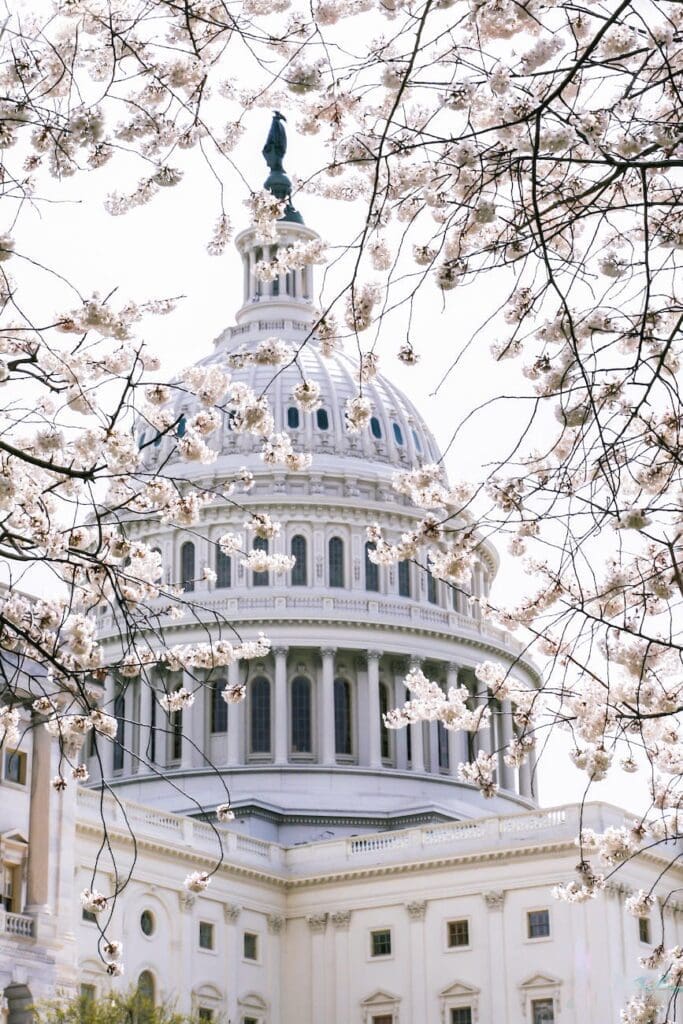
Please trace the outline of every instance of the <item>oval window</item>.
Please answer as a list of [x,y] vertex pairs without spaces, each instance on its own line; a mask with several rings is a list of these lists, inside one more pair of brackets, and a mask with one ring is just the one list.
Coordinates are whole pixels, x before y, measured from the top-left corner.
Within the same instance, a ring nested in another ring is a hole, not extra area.
[[422,447],[420,439],[418,434],[416,430],[412,430],[412,434],[416,450],[421,453]]
[[372,435],[377,439],[381,439],[382,435],[381,425],[377,417],[373,416],[370,421],[370,426]]
[[140,920],[140,926],[143,934],[149,937],[154,933],[155,927],[155,923],[154,916],[150,910],[144,910],[141,915]]
[[297,429],[300,423],[299,410],[295,407],[289,407],[287,411],[287,422],[288,428],[293,429]]
[[400,427],[397,423],[393,423],[393,431],[395,439],[397,444],[402,446],[404,443],[402,432]]
[[329,429],[329,419],[328,414],[326,410],[322,408],[317,410],[316,419],[318,428],[325,431]]

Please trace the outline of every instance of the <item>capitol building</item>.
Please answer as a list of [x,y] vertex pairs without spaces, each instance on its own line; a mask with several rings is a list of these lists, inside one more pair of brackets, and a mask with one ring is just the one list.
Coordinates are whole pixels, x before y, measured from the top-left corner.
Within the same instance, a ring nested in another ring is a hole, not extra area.
[[[281,372],[250,362],[232,373],[259,393],[267,388],[277,431],[288,431],[296,450],[312,452],[312,467],[298,474],[262,463],[258,438],[232,430],[229,415],[211,442],[220,454],[211,467],[176,460],[168,438],[140,437],[150,468],[217,490],[244,466],[254,474],[254,487],[238,501],[214,500],[191,531],[140,519],[128,533],[160,549],[168,581],[181,581],[197,609],[192,617],[159,621],[168,643],[198,643],[217,636],[254,639],[263,631],[273,644],[268,655],[201,678],[108,679],[105,704],[120,722],[117,741],[88,746],[88,786],[51,789],[59,752],[46,729],[27,730],[14,758],[4,751],[0,771],[0,1003],[4,1024],[28,1024],[33,1002],[61,993],[97,995],[134,985],[153,999],[217,1024],[609,1024],[640,983],[638,958],[651,950],[660,921],[626,914],[624,892],[652,886],[667,860],[656,849],[627,864],[599,898],[574,907],[552,899],[552,886],[575,878],[579,806],[539,807],[537,773],[550,767],[544,760],[511,769],[498,754],[497,793],[491,800],[458,778],[458,766],[482,749],[496,754],[513,738],[511,707],[492,702],[473,670],[484,660],[502,661],[526,686],[540,686],[539,671],[512,636],[482,620],[476,604],[410,562],[388,567],[373,563],[365,527],[377,521],[389,541],[414,528],[421,512],[391,486],[395,473],[441,456],[422,414],[387,378],[376,376],[363,388],[374,409],[368,428],[356,435],[345,430],[344,403],[357,394],[356,362],[342,353],[324,357],[313,338]],[[249,227],[235,239],[243,280],[242,306],[199,364],[210,367],[275,335],[299,350],[313,324],[313,266],[262,283],[253,272],[257,261],[275,256]],[[405,675],[415,665],[444,686],[466,685],[472,706],[489,701],[492,725],[474,735],[427,722],[389,731],[382,715],[406,700]],[[245,508],[267,512],[283,526],[270,551],[297,556],[287,575],[250,572],[216,544],[221,534],[243,530]],[[116,903],[109,933],[124,942],[126,976],[111,980],[98,955],[98,929],[77,898],[94,880],[99,891],[114,892],[131,876]],[[482,541],[471,581],[470,595],[486,597],[499,569],[495,546]],[[630,822],[627,812],[596,802],[585,807],[582,825],[599,831]],[[291,206],[276,227],[279,247],[318,238]],[[154,694],[185,684],[197,694],[191,711],[166,716]],[[302,376],[319,384],[323,405],[313,413],[302,413],[291,397]],[[116,622],[104,612],[98,626],[107,661],[115,661],[123,643]],[[207,891],[194,896],[182,886],[187,872],[212,869],[224,857]],[[668,945],[683,939],[679,912],[665,909]],[[228,826],[216,820],[215,808],[229,799],[236,817]],[[242,682],[246,699],[228,706],[221,692]],[[175,411],[188,419],[197,411],[190,395]],[[202,579],[203,566],[215,569],[215,583]]]

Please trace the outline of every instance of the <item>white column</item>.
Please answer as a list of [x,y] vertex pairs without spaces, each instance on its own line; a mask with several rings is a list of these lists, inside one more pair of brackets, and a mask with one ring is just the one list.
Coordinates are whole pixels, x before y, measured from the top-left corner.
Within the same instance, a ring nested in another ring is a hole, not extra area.
[[[475,758],[481,748],[487,753],[491,754],[494,748],[494,740],[491,726],[480,729],[475,735],[474,750]],[[475,694],[475,702],[477,707],[488,705],[488,691],[485,684],[479,682],[474,675],[473,671],[469,671],[473,691]]]
[[151,723],[152,717],[152,701],[153,697],[151,677],[151,673],[143,669],[139,678],[139,703],[138,755],[139,759],[137,770],[144,773],[150,761]]
[[[402,770],[407,770],[408,766],[407,751],[407,730],[409,726],[395,730],[394,735],[396,758],[396,768]],[[406,698],[406,692],[403,673],[394,676],[394,706],[398,708],[404,705]]]
[[287,657],[288,649],[285,645],[273,648],[275,660],[274,737],[274,764],[285,765],[288,760],[288,705],[287,682]]
[[271,913],[266,916],[269,938],[268,943],[267,966],[268,988],[270,993],[271,1013],[269,1020],[270,1024],[281,1024],[281,963],[282,959],[281,948],[282,943],[280,937],[285,925],[285,919],[281,914]]
[[335,929],[334,970],[335,998],[335,1021],[343,1023],[351,1020],[350,1005],[350,991],[349,934],[351,911],[346,910],[333,913],[329,916]]
[[536,767],[537,759],[536,750],[532,749],[528,756],[529,797],[533,798],[537,798],[538,786]]
[[186,683],[195,695],[195,701],[187,715],[189,727],[189,737],[192,741],[191,754],[191,760],[194,767],[202,767],[205,763],[204,755],[209,741],[209,734],[207,712],[211,703],[206,699],[208,685],[205,680],[191,679]]
[[[456,731],[448,730],[449,757],[449,765],[450,775],[456,779],[458,776],[458,764],[468,761],[468,747],[467,734],[464,730]],[[457,688],[459,684],[458,677],[459,666],[454,663],[449,663],[447,670],[447,688]]]
[[505,896],[505,892],[501,890],[483,893],[488,911],[488,956],[489,972],[490,1012],[486,1018],[499,1024],[507,1024],[508,1020],[505,982],[507,975],[505,964],[505,946],[503,920],[503,912]]
[[321,687],[319,693],[320,750],[320,762],[325,765],[333,765],[336,759],[335,740],[334,698],[335,648],[324,648],[322,652],[322,672]]
[[[26,910],[35,914],[49,909],[49,857],[51,846],[51,826],[50,801],[53,791],[51,785],[51,749],[52,739],[44,726],[44,719],[34,717],[32,735],[31,776],[31,790],[29,810],[29,821]],[[112,746],[111,742],[103,738],[100,742],[100,753]]]
[[[225,903],[223,909],[227,934],[225,962],[226,966],[227,1008],[226,1016],[229,1021],[238,1021],[238,1016],[239,978],[241,959],[240,939],[238,925],[241,909],[240,905],[233,903]],[[236,706],[231,705],[230,711]]]
[[499,754],[499,785],[504,789],[509,791],[514,790],[514,782],[515,780],[514,769],[507,765],[504,760],[504,756],[512,740],[513,735],[512,722],[512,706],[510,700],[501,701],[500,728],[499,732],[501,748]]
[[439,774],[438,749],[438,726],[436,721],[430,721],[428,725],[429,755],[429,769],[431,773]]
[[520,795],[527,798],[531,798],[531,767],[529,758],[528,756],[524,763],[519,766],[519,787]]
[[410,956],[411,1011],[410,1019],[415,1022],[429,1020],[429,1013],[427,1001],[425,959],[426,952],[424,919],[427,905],[425,900],[414,900],[406,905],[406,910],[410,919],[409,930]]
[[328,916],[327,912],[307,916],[306,920],[310,930],[311,941],[310,950],[311,982],[311,1007],[310,1020],[316,1022],[327,1020],[326,999],[326,985],[324,940]]
[[[420,773],[424,773],[425,769],[424,746],[424,733],[423,722],[420,721],[410,725],[411,735],[411,763],[412,771]],[[410,668],[421,668],[422,662],[420,659],[412,659],[410,663]],[[426,575],[421,572],[420,576]]]
[[[240,754],[243,738],[246,746],[246,739],[244,735],[245,711],[245,699],[239,703],[229,705],[228,710],[227,746],[228,746],[226,762],[228,766],[236,766],[242,763],[242,758]],[[235,661],[228,666],[228,683],[230,687],[237,686],[240,680],[240,667],[239,662]]]
[[368,677],[368,715],[369,737],[369,767],[381,767],[380,724],[379,685],[379,661],[382,653],[378,651],[367,651]]
[[[193,718],[196,708],[196,697],[194,706],[181,712],[182,732],[181,755],[181,766],[183,769],[192,767],[193,759],[193,753],[194,727]],[[190,691],[194,690],[194,681],[185,671],[183,674],[182,685]]]

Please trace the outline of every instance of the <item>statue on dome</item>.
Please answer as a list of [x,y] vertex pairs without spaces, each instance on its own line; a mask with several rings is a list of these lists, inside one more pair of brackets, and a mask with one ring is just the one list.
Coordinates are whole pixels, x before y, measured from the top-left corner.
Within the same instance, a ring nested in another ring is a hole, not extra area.
[[283,122],[287,122],[285,116],[277,110],[273,112],[273,117],[267,139],[262,151],[263,156],[271,172],[284,173],[283,161],[287,148],[287,138]]
[[282,113],[276,110],[273,114],[271,125],[262,153],[270,172],[264,184],[264,188],[286,204],[282,220],[297,223],[303,224],[303,219],[298,211],[291,205],[292,184],[283,167],[283,162],[287,149],[287,139],[284,124],[287,120]]

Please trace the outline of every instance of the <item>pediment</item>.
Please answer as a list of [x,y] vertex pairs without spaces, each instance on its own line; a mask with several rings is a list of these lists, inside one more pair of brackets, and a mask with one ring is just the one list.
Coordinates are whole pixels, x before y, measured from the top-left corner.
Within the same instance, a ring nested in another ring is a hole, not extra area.
[[368,1008],[370,1008],[381,1005],[391,1004],[395,1004],[400,1001],[400,997],[384,990],[377,990],[361,1002],[361,1006]]
[[523,989],[556,987],[562,984],[561,979],[540,973],[538,973],[533,975],[521,983],[520,987]]
[[28,837],[19,830],[17,828],[0,833],[0,843],[9,842],[19,843],[28,845]]
[[464,996],[477,996],[481,993],[479,989],[460,981],[455,981],[449,986],[441,991],[440,996],[445,999]]
[[268,1005],[261,995],[251,992],[243,996],[239,1000],[239,1007],[242,1009],[265,1011],[268,1009]]

